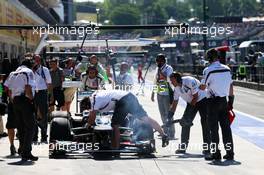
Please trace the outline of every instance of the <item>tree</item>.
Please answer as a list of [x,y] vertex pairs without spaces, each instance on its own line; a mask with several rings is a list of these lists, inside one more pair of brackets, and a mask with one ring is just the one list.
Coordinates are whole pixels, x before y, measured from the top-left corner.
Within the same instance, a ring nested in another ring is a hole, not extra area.
[[119,25],[128,25],[139,24],[140,20],[140,13],[138,8],[137,7],[130,4],[122,4],[114,8],[110,14],[110,21],[112,24]]

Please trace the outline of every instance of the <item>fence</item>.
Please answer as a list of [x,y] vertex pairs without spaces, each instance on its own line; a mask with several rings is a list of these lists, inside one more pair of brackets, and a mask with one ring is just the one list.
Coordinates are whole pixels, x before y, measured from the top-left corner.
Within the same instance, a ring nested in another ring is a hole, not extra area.
[[[264,83],[264,68],[263,66],[259,66],[241,65],[232,65],[228,67],[230,67],[232,75],[232,78],[235,80],[242,80],[250,82]],[[202,76],[205,66],[197,65],[190,65],[182,64],[178,64],[176,65],[172,65],[174,70],[180,72],[185,73],[189,73],[193,75],[200,76]]]

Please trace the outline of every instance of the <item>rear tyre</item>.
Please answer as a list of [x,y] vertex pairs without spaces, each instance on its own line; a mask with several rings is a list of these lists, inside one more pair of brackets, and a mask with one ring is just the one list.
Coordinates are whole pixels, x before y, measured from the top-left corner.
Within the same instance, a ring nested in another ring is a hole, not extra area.
[[71,141],[72,139],[71,131],[71,127],[69,119],[66,118],[56,117],[51,120],[50,129],[49,148],[50,148],[49,153],[49,157],[51,158],[55,158],[58,156],[63,156],[66,154],[66,150],[62,149],[61,148],[61,147],[56,144],[56,141]]

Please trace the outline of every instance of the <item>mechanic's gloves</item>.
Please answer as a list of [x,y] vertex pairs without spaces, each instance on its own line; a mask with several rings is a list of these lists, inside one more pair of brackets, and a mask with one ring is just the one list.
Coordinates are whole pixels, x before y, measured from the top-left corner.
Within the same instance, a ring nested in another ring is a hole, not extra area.
[[169,137],[165,134],[166,135],[162,136],[162,147],[165,147],[169,145]]
[[228,96],[228,110],[232,110],[233,109],[234,97],[235,96]]

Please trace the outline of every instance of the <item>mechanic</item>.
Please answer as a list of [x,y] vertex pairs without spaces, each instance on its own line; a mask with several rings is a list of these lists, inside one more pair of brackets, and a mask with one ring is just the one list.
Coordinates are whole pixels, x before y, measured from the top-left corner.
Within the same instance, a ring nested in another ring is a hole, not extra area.
[[105,89],[104,85],[105,85],[103,77],[99,74],[97,69],[96,67],[92,65],[88,65],[87,71],[81,75],[82,86],[81,90],[85,91],[90,90],[94,90]]
[[128,63],[126,62],[122,62],[120,66],[120,74],[116,77],[115,88],[115,89],[120,90],[124,90],[128,91],[132,89],[133,84],[133,80],[132,76],[128,73],[129,67]]
[[210,154],[210,135],[208,126],[207,121],[207,114],[206,95],[205,91],[199,89],[200,81],[190,76],[183,76],[178,72],[173,72],[170,76],[170,80],[174,87],[175,87],[174,92],[174,100],[171,106],[168,118],[172,118],[177,107],[178,101],[180,96],[187,104],[182,118],[181,119],[180,124],[182,128],[181,133],[181,144],[179,144],[179,148],[176,150],[176,154],[185,153],[188,146],[189,141],[190,129],[193,124],[193,121],[198,111],[201,117],[201,121],[203,140],[203,154]]
[[32,160],[30,161],[37,161],[38,157],[33,156],[31,152],[33,147],[31,146],[34,133],[35,126],[34,107],[33,103],[35,84],[35,80],[33,71],[31,70],[32,64],[31,58],[25,58],[22,62],[20,67],[17,68],[16,71],[12,72],[5,83],[5,86],[8,87],[11,101],[13,101],[13,110],[14,114],[18,120],[17,127],[19,134],[19,141],[22,161]]
[[[207,92],[208,117],[208,121],[211,134],[211,148],[212,154],[204,158],[207,160],[221,160],[221,155],[219,147],[219,135],[218,133],[219,123],[221,128],[224,145],[226,151],[226,155],[222,158],[229,160],[234,160],[233,142],[232,133],[228,116],[228,106],[232,109],[234,100],[233,87],[231,76],[230,68],[227,66],[220,63],[218,59],[218,52],[214,49],[210,49],[207,53],[207,58],[211,64],[203,70],[203,78],[201,82],[201,90],[206,88]],[[229,100],[227,101],[227,96]]]
[[34,102],[36,113],[35,111],[37,121],[37,125],[35,131],[34,138],[33,136],[33,141],[37,142],[38,140],[38,127],[40,127],[41,131],[41,142],[47,142],[47,136],[48,116],[48,90],[50,94],[52,90],[51,77],[49,70],[49,69],[41,64],[41,58],[38,54],[33,56],[34,62],[33,70],[36,83],[36,92],[34,98]]
[[[169,77],[173,71],[173,69],[170,65],[166,64],[166,60],[165,55],[161,54],[157,54],[159,55],[156,57],[156,61],[157,67],[156,72],[154,80],[154,85],[157,85],[158,89],[157,90],[157,98],[159,110],[163,124],[165,125],[168,120],[168,114],[170,107],[171,102],[172,104],[173,96],[173,92],[168,82],[169,78]],[[165,132],[169,135],[170,139],[174,139],[175,137],[175,129],[174,125],[170,125],[172,126],[165,128]],[[154,93],[155,95],[154,88],[153,89],[151,99],[154,103]]]
[[90,110],[88,121],[88,127],[94,124],[97,112],[105,112],[114,111],[112,119],[113,134],[112,143],[112,149],[119,149],[120,138],[120,134],[119,127],[124,121],[127,115],[130,114],[135,117],[149,124],[154,129],[158,131],[162,137],[162,147],[166,147],[169,143],[168,136],[164,132],[160,125],[154,120],[149,117],[141,105],[140,105],[136,96],[129,92],[125,91],[115,90],[109,91],[98,91],[94,93],[91,97],[85,97],[81,102],[81,110]]

